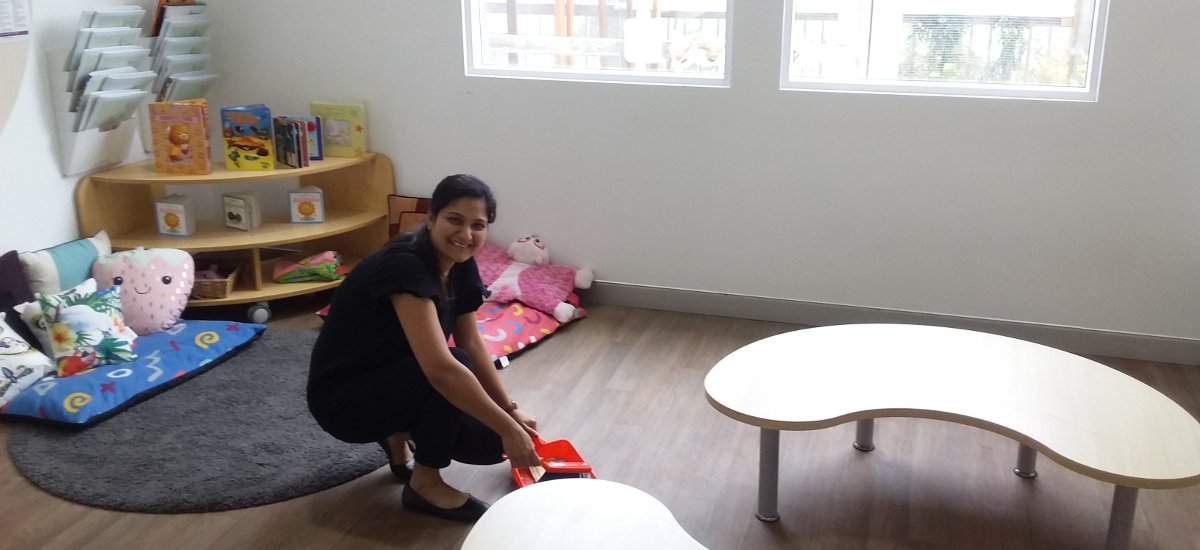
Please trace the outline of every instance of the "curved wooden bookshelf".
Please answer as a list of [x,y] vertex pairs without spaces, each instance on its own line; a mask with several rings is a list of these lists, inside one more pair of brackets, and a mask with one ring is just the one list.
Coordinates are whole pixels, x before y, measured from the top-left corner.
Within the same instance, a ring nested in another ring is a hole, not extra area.
[[[334,288],[341,284],[342,280],[295,283],[277,283],[268,279],[263,281],[261,289],[245,288],[235,288],[227,297],[216,299],[189,299],[188,307],[218,306],[256,303],[264,300],[263,295],[268,296],[272,299],[277,299],[308,294]],[[273,272],[274,259],[262,262],[263,273],[269,274]],[[352,268],[360,259],[343,256],[343,262]]]
[[340,170],[348,167],[372,162],[379,154],[369,153],[361,157],[349,158],[329,158],[318,161],[311,161],[311,166],[295,169],[284,169],[265,171],[231,171],[226,169],[223,164],[214,165],[212,173],[201,175],[171,175],[161,174],[155,171],[152,159],[124,166],[89,177],[99,183],[146,184],[203,184],[258,181],[269,181],[287,177],[307,176],[324,172]]
[[243,231],[227,227],[218,220],[202,220],[197,222],[196,233],[187,237],[165,236],[158,233],[155,226],[147,226],[111,239],[114,248],[127,249],[140,246],[147,248],[178,248],[193,252],[204,252],[269,247],[305,242],[324,237],[336,235],[361,228],[384,219],[387,215],[368,212],[336,211],[326,211],[326,222],[319,224],[294,224],[284,220],[265,220],[262,225],[250,231]]
[[[260,302],[315,292],[338,286],[340,281],[277,284],[271,280],[273,260],[263,260],[260,252],[263,248],[300,244],[305,253],[336,249],[350,265],[384,244],[387,239],[387,195],[394,192],[395,186],[392,163],[384,154],[370,153],[357,158],[332,158],[313,162],[307,168],[264,171],[228,171],[222,164],[206,175],[166,175],[155,172],[152,159],[89,175],[81,179],[75,190],[76,211],[81,234],[90,236],[103,229],[108,233],[114,249],[147,248],[176,248],[194,253],[221,253],[225,260],[241,263],[243,275],[229,295],[219,299],[192,299],[188,306],[210,306]],[[197,212],[197,228],[195,234],[185,237],[164,236],[157,233],[154,221],[154,202],[167,195],[166,185],[244,184],[251,190],[256,183],[298,177],[299,186],[317,186],[324,192],[326,222],[317,224],[293,224],[286,220],[270,219],[249,232],[225,227],[218,213]]]

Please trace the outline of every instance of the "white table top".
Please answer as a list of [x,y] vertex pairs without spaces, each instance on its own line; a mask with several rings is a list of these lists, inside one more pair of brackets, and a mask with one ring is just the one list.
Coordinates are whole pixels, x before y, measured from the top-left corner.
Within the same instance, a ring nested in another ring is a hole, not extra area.
[[723,414],[753,426],[786,430],[815,430],[857,420],[885,417],[916,417],[951,421],[990,430],[1027,444],[1068,468],[1106,482],[1138,488],[1174,488],[1200,484],[1200,423],[1176,403],[1140,381],[1091,360],[1039,344],[991,334],[932,326],[885,324],[860,324],[812,328],[778,335],[747,345],[726,356],[711,369],[704,382],[708,401]]
[[593,550],[621,549],[626,550],[705,550],[702,546],[689,536],[679,525],[669,510],[655,498],[635,488],[615,482],[595,479],[563,479],[537,483],[516,490],[498,500],[472,528],[462,546],[462,550]]

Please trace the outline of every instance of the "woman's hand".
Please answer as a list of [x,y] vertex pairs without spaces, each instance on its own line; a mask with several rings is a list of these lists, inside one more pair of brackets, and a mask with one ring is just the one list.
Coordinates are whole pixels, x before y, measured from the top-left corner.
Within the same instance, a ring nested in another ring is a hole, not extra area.
[[513,467],[531,467],[540,465],[540,458],[535,452],[531,437],[525,430],[513,430],[508,436],[502,436],[502,444],[505,453],[508,457]]
[[531,414],[519,408],[511,411],[512,416],[525,430],[531,438],[539,437],[537,430],[537,419]]

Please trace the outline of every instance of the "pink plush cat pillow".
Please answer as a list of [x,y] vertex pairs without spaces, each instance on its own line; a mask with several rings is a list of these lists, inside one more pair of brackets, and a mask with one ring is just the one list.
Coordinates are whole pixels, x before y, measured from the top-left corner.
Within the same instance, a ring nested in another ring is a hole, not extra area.
[[174,325],[186,306],[194,281],[194,265],[191,255],[182,250],[161,248],[146,249],[140,248],[99,256],[93,264],[93,275],[99,289],[121,285],[121,304],[125,324],[141,336],[162,331]]
[[569,266],[549,263],[549,254],[541,240],[533,235],[516,240],[506,252],[486,241],[482,246],[476,256],[482,282],[487,285],[490,292],[489,301],[500,303],[519,301],[528,306],[553,316],[562,324],[580,316],[575,306],[567,302],[567,296],[575,288],[589,288],[594,277],[590,269],[577,270]]

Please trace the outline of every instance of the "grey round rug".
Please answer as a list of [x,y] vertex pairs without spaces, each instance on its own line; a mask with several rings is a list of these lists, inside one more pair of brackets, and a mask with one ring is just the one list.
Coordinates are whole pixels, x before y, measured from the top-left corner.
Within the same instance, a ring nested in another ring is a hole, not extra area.
[[305,399],[308,360],[317,332],[268,329],[258,340],[233,357],[177,387],[168,390],[83,431],[70,431],[46,425],[14,424],[9,439],[9,453],[18,470],[35,485],[62,498],[95,507],[132,512],[161,513],[209,512],[257,506],[314,493],[355,479],[386,464],[386,457],[378,446],[343,443],[324,432],[309,415]]

